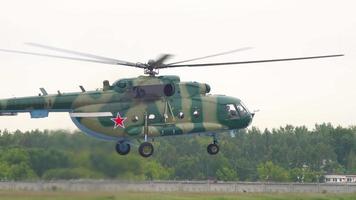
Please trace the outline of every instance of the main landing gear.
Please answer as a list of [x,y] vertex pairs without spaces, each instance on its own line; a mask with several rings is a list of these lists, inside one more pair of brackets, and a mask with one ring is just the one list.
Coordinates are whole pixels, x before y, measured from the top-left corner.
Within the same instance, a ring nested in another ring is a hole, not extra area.
[[215,135],[213,135],[213,143],[209,144],[207,147],[207,152],[211,155],[216,155],[219,151],[218,141]]
[[146,158],[151,156],[153,154],[154,150],[154,149],[153,145],[149,142],[148,141],[148,134],[147,119],[147,115],[145,115],[145,120],[146,118],[145,122],[144,135],[144,142],[140,144],[139,149],[138,148],[139,153],[141,156]]
[[[154,148],[152,144],[152,143],[146,141],[146,142],[141,143],[138,150],[141,156],[146,158],[151,156],[154,152]],[[115,149],[118,154],[122,155],[126,155],[130,152],[131,148],[131,145],[126,141],[120,141],[115,145]]]
[[145,141],[147,142],[143,142],[142,145],[141,143],[138,150],[141,156],[146,158],[151,156],[153,154],[154,150],[154,149],[153,145],[149,142]]
[[[153,143],[148,142],[148,130],[147,119],[147,115],[145,115],[145,119],[144,134],[144,142],[139,145],[138,151],[141,156],[146,158],[151,156],[154,152],[154,148],[152,144]],[[118,154],[123,155],[127,155],[130,151],[130,144],[124,141],[120,141],[116,144],[115,148]]]
[[145,119],[144,132],[144,142],[140,144],[138,151],[141,156],[146,158],[151,156],[153,154],[154,150],[154,149],[153,145],[149,142],[148,141],[148,132],[149,134],[148,125],[148,116],[149,115],[145,114],[144,119]]
[[130,152],[131,146],[130,148],[130,144],[125,141],[121,141],[117,142],[117,143],[115,147],[117,153],[121,155],[126,155]]

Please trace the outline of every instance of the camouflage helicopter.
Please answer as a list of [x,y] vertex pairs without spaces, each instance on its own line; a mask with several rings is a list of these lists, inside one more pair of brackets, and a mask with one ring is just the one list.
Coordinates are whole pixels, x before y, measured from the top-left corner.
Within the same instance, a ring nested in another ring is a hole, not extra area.
[[190,64],[185,63],[211,57],[232,53],[250,48],[245,48],[167,64],[164,62],[172,56],[168,54],[161,55],[157,60],[150,60],[146,63],[134,63],[96,55],[33,43],[26,43],[33,46],[64,53],[76,55],[78,57],[71,57],[4,49],[0,49],[1,52],[16,53],[67,59],[116,65],[121,65],[143,69],[146,75],[133,78],[126,78],[118,80],[112,84],[105,80],[102,89],[94,91],[87,91],[80,85],[81,91],[73,93],[60,93],[49,95],[44,88],[40,88],[42,93],[37,96],[5,99],[0,100],[0,116],[14,116],[20,113],[29,113],[32,118],[47,118],[50,112],[68,112],[73,122],[80,130],[89,135],[97,138],[116,142],[115,148],[118,154],[125,155],[130,152],[133,139],[143,139],[138,148],[139,154],[144,157],[150,157],[155,150],[149,139],[162,136],[169,136],[204,133],[212,137],[213,142],[207,145],[207,152],[212,155],[218,154],[219,150],[217,134],[222,132],[239,130],[248,127],[254,117],[254,113],[249,111],[239,98],[220,95],[209,95],[211,88],[207,83],[189,82],[181,82],[179,76],[158,76],[158,70],[167,68],[186,67],[195,67],[273,62],[335,57],[344,55],[330,55],[263,60],[214,63]]

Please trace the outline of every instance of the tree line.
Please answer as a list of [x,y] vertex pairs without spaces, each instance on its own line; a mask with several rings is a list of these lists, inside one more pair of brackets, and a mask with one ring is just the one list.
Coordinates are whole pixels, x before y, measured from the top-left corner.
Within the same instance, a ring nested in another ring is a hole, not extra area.
[[201,136],[177,136],[157,138],[154,142],[155,152],[151,158],[143,158],[137,153],[138,143],[133,143],[131,153],[126,156],[119,156],[114,149],[115,142],[102,141],[90,137],[78,131],[56,130],[36,130],[23,132],[19,131],[10,132],[6,130],[0,132],[0,180],[41,180],[68,179],[111,179],[134,180],[194,180],[251,181],[279,181],[302,182],[317,182],[322,181],[325,174],[356,174],[356,127],[335,127],[330,124],[320,124],[309,130],[305,126],[295,127],[290,125],[270,130],[260,130],[254,127],[247,130],[241,130],[236,135],[224,134],[219,134],[220,153],[213,156],[206,152],[207,145],[213,140],[209,137]]

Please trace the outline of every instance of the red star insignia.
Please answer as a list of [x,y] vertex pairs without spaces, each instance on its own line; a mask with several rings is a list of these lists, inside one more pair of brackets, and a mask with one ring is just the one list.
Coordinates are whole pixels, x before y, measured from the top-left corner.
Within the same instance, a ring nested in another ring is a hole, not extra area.
[[111,118],[111,119],[115,124],[114,128],[116,129],[118,127],[125,128],[124,121],[128,118],[124,117],[121,117],[120,113],[118,112],[116,117],[115,118]]

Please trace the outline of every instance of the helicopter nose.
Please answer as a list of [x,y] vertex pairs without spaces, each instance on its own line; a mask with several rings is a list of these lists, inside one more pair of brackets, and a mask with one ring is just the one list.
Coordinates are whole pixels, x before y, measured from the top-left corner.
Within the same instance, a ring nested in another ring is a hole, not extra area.
[[250,116],[251,121],[252,121],[255,115],[255,113],[251,113]]
[[252,122],[255,115],[255,113],[250,113],[248,116],[247,122],[247,126],[249,126]]

